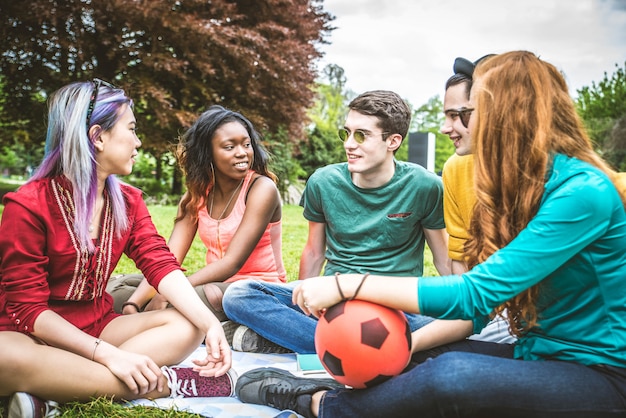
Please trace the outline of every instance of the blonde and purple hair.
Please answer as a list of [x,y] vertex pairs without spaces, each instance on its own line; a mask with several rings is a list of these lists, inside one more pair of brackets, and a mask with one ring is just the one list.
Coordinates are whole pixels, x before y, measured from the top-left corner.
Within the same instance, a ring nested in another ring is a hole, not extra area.
[[[124,91],[107,84],[101,84],[89,81],[72,83],[61,88],[50,96],[48,104],[48,124],[44,159],[29,181],[33,181],[64,175],[72,184],[75,209],[74,229],[83,246],[93,252],[94,246],[90,237],[89,227],[95,206],[98,182],[94,141],[101,133],[112,129],[120,117],[122,108],[133,105],[132,100],[125,95]],[[115,233],[119,237],[128,227],[125,201],[120,186],[120,182],[113,174],[106,178],[105,189],[111,202]],[[93,111],[88,116],[89,108]]]

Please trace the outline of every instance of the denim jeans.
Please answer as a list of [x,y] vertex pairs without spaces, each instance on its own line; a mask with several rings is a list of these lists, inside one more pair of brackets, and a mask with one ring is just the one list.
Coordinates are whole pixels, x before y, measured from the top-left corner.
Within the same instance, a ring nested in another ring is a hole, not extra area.
[[[298,281],[286,283],[274,283],[252,280],[241,280],[231,284],[226,291],[223,298],[223,308],[228,318],[236,322],[247,326],[263,337],[281,346],[302,354],[316,353],[314,339],[317,320],[314,316],[306,316],[292,301],[293,289],[298,285]],[[430,317],[413,314],[405,314],[413,331],[434,320]]]
[[547,418],[587,418],[626,417],[626,369],[607,366],[587,366],[571,362],[559,361],[527,361],[473,352],[448,351],[436,357],[428,359],[398,376],[371,388],[359,390],[342,389],[327,392],[321,399],[319,418],[338,417],[405,417],[522,418],[536,417]]

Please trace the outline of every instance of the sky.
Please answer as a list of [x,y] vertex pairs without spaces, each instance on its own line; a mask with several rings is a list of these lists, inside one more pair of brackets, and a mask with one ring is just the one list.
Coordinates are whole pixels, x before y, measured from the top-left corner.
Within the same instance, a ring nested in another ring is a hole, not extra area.
[[618,67],[624,68],[626,60],[626,0],[521,0],[517,1],[495,0],[324,0],[323,9],[336,17],[331,23],[335,28],[326,39],[329,43],[319,48],[324,54],[317,67],[322,70],[327,64],[335,64],[345,69],[346,88],[357,94],[368,90],[383,89],[396,91],[415,107],[419,107],[436,95],[443,97],[445,80],[453,74],[452,66],[455,58],[460,56],[473,61],[487,54],[523,49],[534,53],[559,68],[564,74],[572,96],[576,97],[576,90],[602,81],[605,72],[611,77]]

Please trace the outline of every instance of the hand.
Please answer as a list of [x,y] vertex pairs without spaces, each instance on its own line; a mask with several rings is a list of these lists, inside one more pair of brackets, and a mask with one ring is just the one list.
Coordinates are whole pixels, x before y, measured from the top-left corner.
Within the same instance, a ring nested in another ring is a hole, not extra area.
[[226,373],[232,367],[232,355],[230,347],[220,323],[217,323],[210,327],[205,340],[207,355],[204,359],[194,359],[192,360],[195,365],[194,370],[198,371],[203,376],[214,376],[218,377]]
[[293,291],[292,302],[298,305],[303,312],[307,315],[312,315],[318,318],[330,307],[342,301],[342,298],[337,289],[334,276],[321,276],[303,280]]
[[162,372],[158,365],[148,356],[123,350],[110,344],[101,342],[94,354],[95,356],[94,361],[97,361],[105,366],[119,379],[126,385],[133,394],[138,395],[144,395],[153,391],[163,392],[164,388],[164,382],[161,378]]
[[157,293],[148,303],[143,310],[146,311],[159,310],[167,308],[168,304],[168,302],[166,298],[160,294]]

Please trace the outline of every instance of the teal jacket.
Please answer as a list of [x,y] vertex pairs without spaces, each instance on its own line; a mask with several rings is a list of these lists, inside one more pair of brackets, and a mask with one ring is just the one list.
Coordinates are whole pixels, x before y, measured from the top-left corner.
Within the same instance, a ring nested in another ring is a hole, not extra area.
[[540,283],[540,294],[537,306],[539,324],[518,340],[514,356],[527,360],[551,359],[576,362],[588,365],[599,364],[626,367],[626,214],[619,195],[607,176],[587,163],[562,155],[556,155],[547,176],[544,195],[538,212],[523,231],[506,246],[493,254],[487,260],[461,276],[422,278],[417,283],[420,313],[444,319],[473,319],[477,331],[484,325],[484,318],[496,307],[529,287]]

